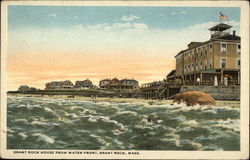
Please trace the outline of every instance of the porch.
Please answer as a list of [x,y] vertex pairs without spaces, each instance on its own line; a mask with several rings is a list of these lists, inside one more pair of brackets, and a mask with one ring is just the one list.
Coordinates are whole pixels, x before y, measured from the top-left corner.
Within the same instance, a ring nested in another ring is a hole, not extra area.
[[189,74],[185,74],[181,76],[175,76],[168,79],[168,84],[172,86],[196,86],[200,85],[205,86],[229,86],[240,85],[240,70],[232,69],[213,69],[209,70],[205,70]]

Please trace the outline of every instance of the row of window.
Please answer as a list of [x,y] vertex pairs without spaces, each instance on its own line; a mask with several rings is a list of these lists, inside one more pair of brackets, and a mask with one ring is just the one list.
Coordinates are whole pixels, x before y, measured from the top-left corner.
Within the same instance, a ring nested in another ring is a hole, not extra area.
[[205,55],[209,53],[209,52],[212,53],[213,45],[211,44],[209,44],[204,46],[198,47],[196,48],[191,50],[191,51],[184,53],[184,58],[187,59],[191,59],[197,52],[198,54],[198,56],[202,56],[204,53]]
[[203,69],[207,70],[205,69],[210,69],[214,66],[213,65],[211,60],[210,64],[205,64],[207,63],[203,64],[203,62],[193,64],[189,64],[184,66],[184,73],[189,72],[198,71]]
[[[184,65],[184,73],[190,72],[197,71],[204,69],[204,70],[209,69],[211,69],[213,67],[212,60],[209,64],[205,63],[204,65],[203,62],[201,62],[193,64]],[[227,60],[226,58],[222,58],[220,61],[220,67],[223,68],[227,68]],[[240,68],[241,63],[239,58],[238,60],[237,58],[236,63],[236,68]]]
[[[226,58],[222,58],[220,62],[220,67],[223,68],[227,68],[227,62]],[[239,58],[238,60],[237,58],[236,63],[236,68],[240,68],[241,63]]]
[[[220,52],[222,52],[226,53],[227,51],[227,44],[225,43],[221,43],[220,46]],[[241,45],[239,44],[236,45],[237,53],[239,54],[241,49]]]
[[[195,55],[197,52],[199,57],[200,56],[207,55],[208,53],[212,53],[213,45],[211,44],[207,44],[209,45],[199,47],[191,50],[192,51],[189,51],[185,53],[184,52],[184,57],[185,61],[187,59],[191,60],[189,59],[192,59]],[[227,43],[221,43],[220,46],[220,52],[226,53],[227,51]],[[241,49],[241,45],[239,44],[237,44],[236,47],[237,53],[239,54]]]

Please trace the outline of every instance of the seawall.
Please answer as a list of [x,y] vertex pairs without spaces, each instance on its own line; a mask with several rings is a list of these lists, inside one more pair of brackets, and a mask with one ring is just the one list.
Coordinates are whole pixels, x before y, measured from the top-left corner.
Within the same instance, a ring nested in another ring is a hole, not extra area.
[[240,100],[240,86],[183,86],[182,88],[181,86],[180,92],[193,91],[199,91],[204,92],[208,94],[214,98],[214,99],[219,100]]

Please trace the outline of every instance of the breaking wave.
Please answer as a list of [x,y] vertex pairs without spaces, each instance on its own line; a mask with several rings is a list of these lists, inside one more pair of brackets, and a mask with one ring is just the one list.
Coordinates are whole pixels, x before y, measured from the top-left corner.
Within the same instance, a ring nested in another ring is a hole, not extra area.
[[142,102],[121,103],[82,101],[36,97],[8,97],[7,135],[7,149],[85,149],[134,150],[240,150],[240,109],[235,107],[225,106],[194,106],[186,107],[185,104],[164,105],[150,104]]

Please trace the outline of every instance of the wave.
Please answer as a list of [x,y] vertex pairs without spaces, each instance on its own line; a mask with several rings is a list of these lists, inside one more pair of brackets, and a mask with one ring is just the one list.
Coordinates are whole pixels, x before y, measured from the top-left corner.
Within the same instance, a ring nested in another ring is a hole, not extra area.
[[38,137],[37,141],[38,141],[47,142],[45,143],[53,144],[55,141],[53,138],[49,137],[46,135],[38,133],[36,133],[31,136]]
[[8,98],[7,136],[9,149],[99,149],[118,150],[126,149],[133,150],[240,150],[240,109],[228,106],[185,106],[185,104],[172,105],[168,104],[159,105],[155,103],[139,102],[126,102],[122,103],[118,102],[100,102],[73,100],[69,99],[36,97],[27,97],[23,98],[17,97]]

